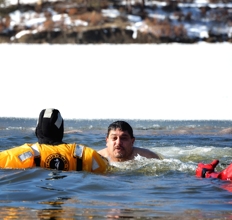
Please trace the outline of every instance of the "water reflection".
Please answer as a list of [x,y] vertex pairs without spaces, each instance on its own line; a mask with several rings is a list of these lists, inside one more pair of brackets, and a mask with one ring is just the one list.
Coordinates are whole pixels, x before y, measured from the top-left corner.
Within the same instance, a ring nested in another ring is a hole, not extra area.
[[1,218],[5,220],[14,219],[44,219],[48,220],[73,219],[155,219],[164,219],[177,220],[175,219],[184,220],[194,220],[199,219],[203,220],[210,219],[231,219],[232,215],[230,211],[220,212],[203,212],[200,210],[195,209],[177,213],[157,211],[146,210],[142,209],[113,209],[115,208],[109,209],[100,210],[88,209],[81,209],[73,207],[63,207],[57,208],[57,207],[39,210],[31,210],[27,208],[23,207],[15,208],[17,207],[0,207]]

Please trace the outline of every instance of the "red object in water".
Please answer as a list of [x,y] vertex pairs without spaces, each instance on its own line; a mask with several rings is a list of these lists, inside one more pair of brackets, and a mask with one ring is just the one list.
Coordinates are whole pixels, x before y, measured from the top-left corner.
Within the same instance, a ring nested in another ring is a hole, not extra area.
[[217,177],[223,180],[227,180],[231,181],[232,179],[232,164],[230,164],[227,168],[221,171],[219,177]]
[[212,178],[217,178],[218,173],[216,173],[214,172],[214,168],[216,167],[219,162],[219,160],[214,160],[209,164],[207,164],[199,163],[197,168],[196,171],[196,176],[199,177],[205,178],[209,178],[211,177],[210,174],[214,174],[212,176]]

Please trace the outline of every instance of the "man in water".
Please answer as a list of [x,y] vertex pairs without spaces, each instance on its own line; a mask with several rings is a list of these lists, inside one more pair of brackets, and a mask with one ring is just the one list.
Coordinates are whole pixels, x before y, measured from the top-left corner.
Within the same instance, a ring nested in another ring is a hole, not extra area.
[[26,143],[26,144],[0,152],[0,168],[14,168],[21,169],[30,168],[35,166],[44,168],[68,171],[85,171],[97,173],[103,173],[108,170],[109,164],[107,159],[103,157],[93,149],[81,144],[71,143],[65,143],[62,141],[64,132],[64,123],[59,110],[50,108],[51,109],[43,109],[40,113],[38,121],[35,132],[38,142],[33,144]]
[[103,149],[97,152],[100,154],[104,157],[109,159],[112,162],[122,162],[130,160],[132,160],[137,156],[139,155],[143,157],[150,158],[162,159],[162,157],[158,155],[158,154],[147,149],[140,148],[136,147],[134,147],[135,138],[133,134],[133,130],[132,128],[127,122],[123,121],[116,121],[109,125],[106,140],[106,148]]

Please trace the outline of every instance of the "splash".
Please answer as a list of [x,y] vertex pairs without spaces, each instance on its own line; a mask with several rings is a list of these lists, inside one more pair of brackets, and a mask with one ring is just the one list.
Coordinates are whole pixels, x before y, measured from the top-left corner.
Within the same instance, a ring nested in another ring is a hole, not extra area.
[[111,163],[112,167],[113,165],[112,172],[120,172],[128,174],[130,173],[134,175],[135,174],[149,175],[158,176],[165,175],[169,173],[180,172],[190,173],[194,173],[197,165],[197,163],[193,162],[184,162],[178,159],[174,159],[174,158],[159,160],[155,159],[148,159],[139,155],[137,156],[136,156],[134,160],[127,161],[123,162],[115,162]]

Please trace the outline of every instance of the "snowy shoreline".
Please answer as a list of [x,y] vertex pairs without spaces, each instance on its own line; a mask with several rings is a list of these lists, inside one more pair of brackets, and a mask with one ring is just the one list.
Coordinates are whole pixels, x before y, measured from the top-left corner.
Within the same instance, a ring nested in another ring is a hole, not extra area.
[[[0,43],[50,43],[54,44],[61,43],[86,44],[91,43],[165,43],[171,42],[188,43],[192,43],[204,41],[209,42],[232,42],[232,28],[231,24],[232,8],[232,3],[212,3],[205,1],[195,1],[191,3],[179,3],[172,0],[169,5],[165,2],[152,1],[146,2],[144,12],[142,6],[132,2],[130,11],[124,1],[116,1],[118,3],[105,5],[96,9],[86,6],[86,8],[75,2],[37,1],[20,1],[20,8],[16,8],[8,14],[8,16],[2,17],[0,24]],[[17,4],[17,1],[8,2],[12,4]]]

